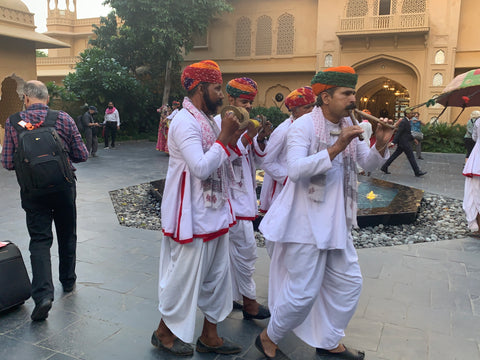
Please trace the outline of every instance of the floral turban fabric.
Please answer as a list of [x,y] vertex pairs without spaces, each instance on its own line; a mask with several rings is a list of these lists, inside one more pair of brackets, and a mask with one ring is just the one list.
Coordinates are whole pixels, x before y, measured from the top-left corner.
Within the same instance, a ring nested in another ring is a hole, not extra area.
[[219,84],[223,83],[222,76],[220,69],[218,65],[215,61],[209,60],[205,60],[197,63],[192,64],[186,67],[183,71],[181,78],[181,82],[184,88],[189,91],[193,89],[201,82],[205,82],[210,83]]
[[348,66],[341,66],[329,68],[323,71],[318,72],[311,81],[312,88],[316,96],[317,95],[331,88],[336,87],[342,87],[355,88],[357,83],[358,77],[354,69]]
[[232,80],[228,82],[226,88],[226,92],[230,95],[235,98],[243,98],[248,100],[253,101],[258,91],[257,87],[257,83],[253,80],[249,78],[244,77],[242,78],[237,78]]
[[315,95],[311,87],[307,86],[303,87],[297,89],[293,91],[287,96],[285,100],[285,104],[288,110],[291,110],[296,107],[311,104],[315,102]]

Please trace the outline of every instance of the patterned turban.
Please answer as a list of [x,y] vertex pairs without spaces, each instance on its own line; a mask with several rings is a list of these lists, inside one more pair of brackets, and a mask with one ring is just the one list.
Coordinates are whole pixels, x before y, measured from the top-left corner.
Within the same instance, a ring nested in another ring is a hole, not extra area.
[[173,101],[172,104],[173,106],[177,105],[175,106],[180,106],[180,102],[178,101]]
[[200,62],[192,64],[186,67],[183,71],[181,78],[181,82],[184,88],[188,91],[193,89],[201,82],[205,82],[210,83],[219,84],[223,83],[221,72],[219,67],[217,63],[211,60],[205,60]]
[[228,82],[226,88],[226,92],[230,95],[235,98],[243,98],[248,100],[253,101],[258,91],[257,87],[257,83],[253,80],[249,78],[244,77],[242,78],[237,78],[232,80]]
[[342,87],[355,88],[357,83],[358,75],[356,74],[354,69],[348,66],[341,66],[329,68],[323,71],[318,72],[311,81],[312,88],[316,96],[317,95],[331,88],[336,87]]
[[307,86],[303,87],[297,89],[293,91],[287,96],[285,100],[285,104],[288,110],[291,110],[296,107],[311,104],[315,102],[315,95],[311,87]]

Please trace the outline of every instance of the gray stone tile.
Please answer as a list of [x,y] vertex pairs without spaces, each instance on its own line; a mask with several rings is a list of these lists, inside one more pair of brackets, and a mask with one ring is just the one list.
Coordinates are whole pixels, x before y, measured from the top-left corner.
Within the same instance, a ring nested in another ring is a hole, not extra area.
[[350,322],[345,332],[346,337],[341,341],[347,345],[360,350],[376,352],[378,350],[379,342],[383,330],[384,324],[381,322],[377,322],[354,316],[354,318]]
[[33,359],[37,360],[49,359],[55,352],[51,350],[38,346],[20,341],[5,335],[0,335],[0,359],[5,360],[22,360]]
[[480,359],[479,343],[471,340],[467,340],[455,334],[452,336],[447,336],[440,334],[435,334],[435,336],[430,336],[428,345],[430,350],[429,353],[428,360],[447,359],[457,360],[472,359]]
[[407,314],[407,305],[399,301],[393,299],[389,299],[372,297],[369,301],[368,305],[365,312],[364,318],[370,320],[398,325],[405,325]]
[[411,304],[407,310],[407,317],[405,325],[411,328],[422,329],[430,332],[439,333],[446,335],[452,335],[451,314],[450,310],[437,310],[430,307],[416,304]]
[[424,331],[417,329],[397,326],[389,324],[385,324],[380,340],[378,351],[376,355],[390,360],[411,359],[426,359],[428,355],[428,336]]

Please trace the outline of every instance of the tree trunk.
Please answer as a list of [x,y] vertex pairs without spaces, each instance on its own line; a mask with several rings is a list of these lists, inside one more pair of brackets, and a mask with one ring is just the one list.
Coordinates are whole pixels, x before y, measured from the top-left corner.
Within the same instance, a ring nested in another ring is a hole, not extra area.
[[171,76],[172,60],[168,60],[166,66],[165,80],[164,87],[163,97],[162,101],[162,105],[168,105],[169,96],[171,87]]

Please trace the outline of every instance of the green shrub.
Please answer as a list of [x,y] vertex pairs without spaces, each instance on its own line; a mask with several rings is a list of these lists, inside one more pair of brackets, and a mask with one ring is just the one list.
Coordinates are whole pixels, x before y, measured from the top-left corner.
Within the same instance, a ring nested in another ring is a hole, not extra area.
[[286,119],[290,116],[290,115],[283,112],[278,108],[273,106],[273,107],[268,108],[262,107],[253,107],[250,113],[251,118],[253,118],[258,115],[263,115],[267,117],[267,120],[271,122],[274,128],[276,127]]
[[464,141],[464,137],[466,130],[466,126],[462,125],[451,125],[444,123],[438,123],[436,124],[429,124],[421,127],[424,135],[424,138],[422,142],[422,150],[428,152],[451,153],[465,153]]

